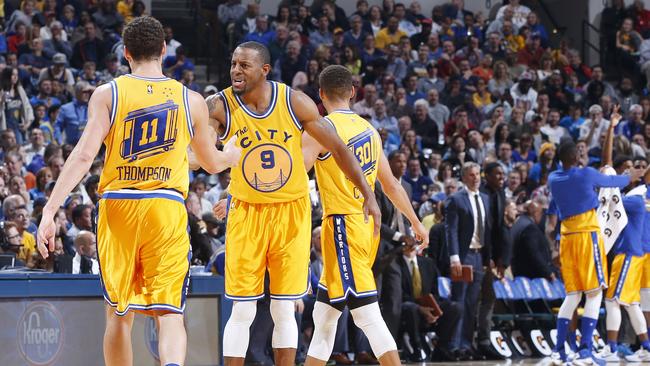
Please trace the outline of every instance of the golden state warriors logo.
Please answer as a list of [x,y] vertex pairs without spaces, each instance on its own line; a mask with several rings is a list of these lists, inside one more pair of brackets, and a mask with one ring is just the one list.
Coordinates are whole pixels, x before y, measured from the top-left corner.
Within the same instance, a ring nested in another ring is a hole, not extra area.
[[177,127],[178,105],[170,100],[165,103],[129,112],[123,122],[125,123],[124,134],[124,138],[121,144],[120,152],[123,159],[127,159],[130,162],[168,151],[172,149],[177,135]]
[[260,192],[271,192],[276,191],[284,186],[290,178],[292,170],[292,160],[288,151],[284,148],[278,145],[270,143],[266,143],[257,146],[250,150],[243,159],[242,168],[243,175],[248,184],[254,189]]

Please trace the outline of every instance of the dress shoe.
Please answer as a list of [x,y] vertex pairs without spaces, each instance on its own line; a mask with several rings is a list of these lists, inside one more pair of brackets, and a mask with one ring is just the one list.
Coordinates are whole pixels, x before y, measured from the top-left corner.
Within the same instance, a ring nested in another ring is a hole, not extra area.
[[477,351],[478,353],[482,354],[485,358],[487,360],[501,360],[505,359],[503,356],[496,352],[493,348],[488,345],[479,345]]
[[486,360],[485,356],[472,347],[466,351],[472,361],[481,361]]
[[459,361],[470,361],[470,357],[465,351],[460,349],[457,349],[452,352],[452,353],[455,358]]
[[447,362],[455,362],[459,361],[459,360],[455,353],[450,351],[447,349],[443,347],[436,347],[432,355],[432,360],[434,361]]
[[417,362],[422,362],[426,361],[426,354],[421,347],[414,347],[413,353],[409,356],[409,361],[419,363]]
[[347,355],[344,353],[333,353],[330,359],[334,361],[337,365],[350,365],[354,363],[353,361],[349,359]]
[[356,354],[355,361],[359,364],[374,365],[379,364],[378,360],[371,354],[367,352],[361,352]]

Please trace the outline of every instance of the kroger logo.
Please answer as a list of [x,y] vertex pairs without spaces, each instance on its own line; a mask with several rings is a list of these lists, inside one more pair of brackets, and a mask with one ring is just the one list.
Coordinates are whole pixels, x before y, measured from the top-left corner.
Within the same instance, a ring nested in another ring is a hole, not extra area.
[[156,323],[153,317],[148,317],[148,315],[145,319],[145,326],[144,324],[145,332],[145,343],[149,351],[153,357],[157,360],[159,360],[158,341],[158,334],[157,330]]
[[55,360],[62,348],[64,336],[62,317],[53,305],[47,302],[36,302],[29,305],[23,313],[18,322],[17,331],[18,333],[17,340],[20,352],[23,358],[31,364],[36,365],[47,365],[51,363]]

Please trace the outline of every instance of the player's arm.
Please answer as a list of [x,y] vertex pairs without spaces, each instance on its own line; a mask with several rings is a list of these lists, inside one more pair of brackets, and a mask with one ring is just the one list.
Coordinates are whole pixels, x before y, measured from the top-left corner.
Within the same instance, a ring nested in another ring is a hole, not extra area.
[[50,251],[55,250],[55,231],[54,216],[68,195],[78,184],[88,171],[104,140],[110,129],[110,110],[112,106],[112,92],[109,84],[104,84],[96,89],[90,99],[88,107],[88,120],[87,125],[79,141],[66,161],[53,190],[42,212],[42,218],[37,234],[37,240],[38,250],[44,258],[48,258],[48,246]]
[[302,135],[302,149],[304,160],[304,164],[307,171],[311,170],[317,159],[320,154],[326,153],[326,151],[319,142],[315,140],[312,136],[305,132]]
[[367,183],[358,161],[352,153],[341,140],[332,126],[324,119],[319,115],[317,106],[308,96],[301,92],[296,91],[292,91],[291,96],[291,103],[294,108],[294,112],[306,131],[328,151],[330,152],[340,168],[349,180],[350,179],[364,196],[364,215],[369,215],[373,216],[374,222],[374,234],[378,236],[381,224],[381,213],[377,204],[373,191]]
[[378,179],[385,194],[398,210],[407,217],[414,231],[416,239],[422,242],[422,247],[428,247],[429,237],[427,230],[419,220],[415,212],[408,196],[402,185],[400,183],[393,175],[386,157],[382,151],[380,151],[380,155],[378,171]]
[[208,123],[209,118],[208,107],[202,96],[195,92],[189,91],[189,101],[194,130],[194,135],[190,144],[195,159],[198,164],[210,174],[215,174],[237,164],[241,154],[241,149],[235,146],[236,137],[231,138],[225,145],[223,151],[219,151],[215,145],[218,137],[215,129],[210,127]]
[[605,142],[603,147],[602,158],[602,166],[613,166],[612,158],[614,129],[618,124],[622,117],[618,112],[619,110],[619,105],[615,105],[610,120],[610,124],[607,130]]

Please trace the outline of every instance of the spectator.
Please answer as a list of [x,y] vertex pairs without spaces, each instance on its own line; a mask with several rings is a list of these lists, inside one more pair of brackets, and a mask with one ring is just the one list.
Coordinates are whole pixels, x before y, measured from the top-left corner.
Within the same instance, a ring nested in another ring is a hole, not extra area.
[[30,216],[26,206],[24,205],[16,206],[9,218],[16,226],[18,233],[21,237],[21,241],[22,247],[16,257],[24,262],[27,262],[31,256],[36,250],[36,243],[34,235],[27,230],[30,225]]
[[48,108],[55,105],[61,106],[61,101],[57,98],[52,95],[52,81],[48,79],[43,79],[38,83],[39,91],[37,95],[33,96],[30,100],[31,105],[34,107],[39,104],[44,106]]
[[229,170],[221,171],[217,176],[217,184],[211,188],[206,192],[205,197],[212,205],[214,205],[223,197],[221,197],[226,190],[229,185],[230,181],[230,174]]
[[7,21],[6,25],[6,29],[11,32],[16,30],[19,24],[23,24],[25,26],[31,26],[33,18],[39,13],[35,8],[35,0],[27,0],[23,2],[20,10],[15,10],[11,15]]
[[537,93],[532,87],[533,80],[530,72],[524,72],[519,78],[518,82],[514,84],[510,90],[510,93],[514,103],[514,107],[518,107],[522,109],[526,112],[537,108]]
[[435,89],[429,89],[427,94],[429,106],[429,116],[436,124],[439,131],[443,131],[445,123],[449,120],[450,112],[446,106],[439,102],[439,90]]
[[397,120],[392,116],[387,115],[385,102],[381,99],[377,99],[374,103],[374,112],[370,121],[373,126],[377,129],[382,128],[392,133],[398,133]]
[[530,8],[524,5],[520,5],[520,0],[510,0],[509,5],[505,5],[499,8],[496,18],[502,18],[507,8],[511,9],[513,13],[513,23],[519,28],[526,24],[529,13],[531,13]]
[[540,34],[533,33],[527,43],[525,47],[519,50],[517,56],[517,63],[526,65],[532,69],[539,69],[541,65],[540,61],[545,52],[542,46],[542,40]]
[[29,165],[32,161],[36,154],[43,158],[45,151],[45,145],[44,134],[40,128],[32,128],[30,131],[30,135],[29,137],[30,143],[22,147],[21,153],[25,158],[25,162]]
[[257,18],[260,13],[260,7],[259,3],[251,2],[246,6],[246,12],[235,24],[233,32],[234,43],[239,43],[239,41],[249,33],[255,32],[256,28]]
[[537,186],[543,178],[549,176],[547,175],[556,170],[557,170],[558,166],[555,160],[555,145],[549,142],[545,142],[539,150],[538,162],[533,165],[529,173],[528,178],[529,183],[534,184],[534,186]]
[[73,242],[82,231],[92,231],[92,207],[88,205],[82,204],[78,204],[72,209],[71,214],[71,219],[72,225],[67,231],[67,235]]
[[166,26],[164,27],[165,39],[166,49],[165,58],[170,57],[172,57],[176,55],[176,49],[182,46],[182,44],[178,41],[173,38],[173,30],[171,26]]
[[541,129],[542,133],[548,136],[550,142],[556,145],[559,145],[562,139],[570,137],[569,132],[566,128],[560,126],[560,112],[556,109],[551,109],[548,114],[547,123]]
[[[432,259],[418,255],[415,249],[406,246],[403,255],[396,258],[401,270],[402,284],[402,321],[405,326],[405,332],[409,335],[410,345],[413,349],[410,360],[414,362],[422,362],[424,333],[433,329],[440,335],[435,352],[435,359],[442,361],[456,361],[456,356],[450,351],[450,343],[456,332],[456,325],[461,318],[462,309],[459,303],[441,299],[438,295],[437,279],[439,275],[436,264]],[[428,295],[433,296],[441,308],[443,314],[439,317],[435,316],[432,308],[417,304],[420,298]]]
[[620,123],[616,127],[616,134],[625,136],[628,140],[632,140],[632,137],[636,134],[643,134],[645,127],[645,121],[642,120],[643,110],[641,106],[637,104],[633,104],[629,109],[628,118]]
[[352,106],[352,110],[356,113],[361,116],[373,116],[374,112],[373,111],[374,103],[377,99],[377,91],[375,85],[371,84],[366,84],[363,89],[363,99],[357,102]]
[[399,20],[394,16],[392,16],[388,19],[386,27],[381,29],[378,33],[375,34],[375,44],[377,48],[382,50],[386,49],[389,45],[393,44],[397,45],[402,37],[406,36],[408,35],[398,28],[399,26]]
[[73,48],[73,53],[71,61],[71,65],[76,68],[81,69],[86,61],[92,61],[98,63],[105,59],[106,52],[104,43],[97,37],[97,31],[95,23],[89,21],[83,26],[84,32],[84,38],[76,43]]
[[94,87],[84,81],[80,81],[75,86],[75,99],[72,101],[63,105],[61,109],[55,124],[55,128],[61,133],[65,134],[65,142],[73,145],[77,143],[86,125],[88,116],[88,102],[93,91]]
[[307,66],[307,61],[301,52],[301,46],[299,41],[290,41],[287,45],[286,53],[277,60],[274,67],[273,72],[277,80],[280,80],[285,83],[291,85],[295,76],[299,70],[305,70]]
[[275,32],[269,27],[269,23],[268,16],[264,15],[258,15],[256,21],[256,26],[254,31],[249,33],[243,37],[242,42],[253,41],[261,43],[268,47],[271,43],[275,36]]
[[99,274],[99,263],[97,259],[96,240],[95,234],[86,230],[80,231],[74,240],[75,254],[72,263],[72,274]]
[[387,47],[387,60],[386,73],[393,76],[397,84],[401,84],[403,79],[407,76],[407,72],[408,68],[406,64],[403,59],[399,56],[400,52],[399,48],[396,44],[392,44]]
[[413,125],[415,131],[421,139],[422,147],[427,148],[435,149],[438,147],[439,133],[438,126],[429,116],[429,103],[424,99],[418,99],[414,104],[414,113],[411,117]]
[[[116,7],[115,0],[101,0],[99,4],[99,10],[93,13],[93,20],[101,29],[106,30],[116,30],[118,26],[124,23],[124,18],[117,11]],[[92,60],[96,62],[104,59],[100,56],[99,60]]]
[[333,41],[333,35],[329,28],[329,18],[325,15],[321,15],[318,19],[318,28],[309,34],[309,40],[310,44],[314,49],[319,47],[321,45],[332,45]]
[[109,53],[106,57],[104,61],[104,69],[99,75],[100,83],[105,83],[109,82],[113,79],[128,73],[128,69],[124,66],[120,65],[117,55],[113,53]]
[[220,4],[217,9],[219,21],[223,24],[226,25],[234,23],[242,17],[246,11],[246,8],[241,4],[241,0],[229,0],[224,3]]
[[22,145],[24,140],[24,132],[31,124],[34,118],[33,111],[27,95],[18,78],[18,70],[12,67],[8,67],[0,72],[0,85],[2,88],[2,95],[0,99],[0,130],[11,129],[15,135],[17,144]]
[[84,185],[85,186],[85,190],[90,200],[90,205],[91,203],[95,208],[100,198],[98,191],[98,186],[100,178],[98,175],[91,175],[86,181]]
[[406,101],[410,106],[414,106],[415,101],[420,99],[424,99],[426,97],[424,93],[419,92],[417,88],[417,84],[418,76],[412,74],[405,77],[404,82],[404,86],[406,93]]
[[61,53],[56,53],[52,58],[52,65],[45,69],[41,70],[39,77],[39,84],[43,79],[55,80],[63,84],[68,92],[73,92],[75,80],[73,75],[70,69],[66,68],[67,58],[65,54]]
[[16,258],[15,266],[18,267],[25,264],[25,260],[20,258],[24,258],[31,254],[31,251],[25,251],[21,235],[18,230],[17,226],[14,222],[4,221],[2,227],[4,241],[0,249],[0,253],[12,255]]
[[195,66],[186,56],[185,51],[183,46],[179,46],[176,50],[176,55],[173,57],[167,57],[163,63],[163,67],[165,70],[165,74],[174,79],[179,80],[181,79],[184,70],[194,70]]
[[643,38],[633,29],[633,19],[627,18],[622,21],[621,28],[616,33],[616,46],[618,58],[618,67],[624,70],[634,70],[636,67],[635,55],[639,50]]
[[508,67],[506,63],[502,61],[496,61],[494,64],[493,78],[488,82],[488,89],[492,95],[498,98],[501,98],[506,95],[510,91],[513,86],[513,83],[509,75]]
[[420,163],[417,158],[409,158],[407,168],[403,178],[405,182],[411,186],[412,197],[412,201],[415,207],[417,208],[421,202],[422,195],[426,190],[429,185],[433,184],[431,178],[422,174]]
[[518,218],[513,227],[511,235],[513,239],[512,270],[514,276],[522,276],[530,278],[545,278],[551,281],[555,279],[555,270],[552,264],[550,246],[543,231],[540,227],[544,216],[544,207],[539,200],[527,201],[524,207],[525,213]]
[[625,114],[629,112],[632,105],[639,103],[639,96],[635,91],[633,82],[630,77],[623,77],[620,82],[619,87],[619,92],[616,98],[620,104],[620,108],[621,112]]
[[271,55],[271,64],[275,65],[276,61],[285,54],[287,45],[289,41],[289,30],[286,26],[279,24],[275,29],[275,38],[271,42],[268,47]]

